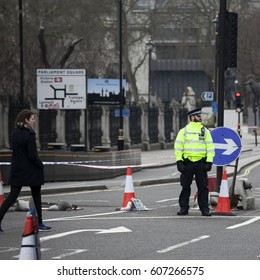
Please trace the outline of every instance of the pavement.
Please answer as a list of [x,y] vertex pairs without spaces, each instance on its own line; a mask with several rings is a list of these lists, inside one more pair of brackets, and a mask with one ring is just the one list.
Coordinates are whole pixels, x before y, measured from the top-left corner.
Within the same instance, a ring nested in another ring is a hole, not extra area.
[[[124,186],[125,176],[119,176],[118,178],[89,181],[80,181],[58,182],[46,182],[42,187],[42,194],[49,194],[69,192],[75,191],[98,190],[107,189],[111,186],[117,185],[122,187]],[[142,168],[155,168],[166,166],[170,166],[176,164],[176,162],[173,149],[167,149],[165,150],[143,151],[141,153],[141,164]],[[244,126],[241,131],[242,135],[242,154],[247,152],[251,152],[250,157],[243,157],[239,158],[238,168],[238,172],[253,162],[260,161],[260,152],[255,152],[252,156],[252,151],[256,151],[259,149],[257,144],[257,138],[252,134],[248,133],[248,127]],[[162,183],[167,183],[179,181],[179,176],[165,178],[147,179],[135,181],[133,176],[133,181],[134,185],[148,185]],[[232,177],[234,170],[234,166],[227,166],[227,173],[229,177]],[[30,189],[27,187],[23,187],[20,195],[30,195]],[[9,186],[5,186],[5,192],[9,192],[8,191]]]

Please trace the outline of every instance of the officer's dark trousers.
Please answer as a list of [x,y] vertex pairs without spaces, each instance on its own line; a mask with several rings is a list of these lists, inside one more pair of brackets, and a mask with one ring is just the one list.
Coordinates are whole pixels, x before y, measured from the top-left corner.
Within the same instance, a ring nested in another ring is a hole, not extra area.
[[191,191],[190,185],[191,186],[194,175],[195,175],[196,184],[198,189],[198,204],[201,211],[207,211],[209,210],[208,203],[208,181],[207,172],[202,169],[202,162],[200,161],[197,162],[185,161],[185,170],[182,174],[181,172],[180,180],[182,188],[182,190],[179,197],[179,204],[181,209],[188,210],[189,208],[189,202]]

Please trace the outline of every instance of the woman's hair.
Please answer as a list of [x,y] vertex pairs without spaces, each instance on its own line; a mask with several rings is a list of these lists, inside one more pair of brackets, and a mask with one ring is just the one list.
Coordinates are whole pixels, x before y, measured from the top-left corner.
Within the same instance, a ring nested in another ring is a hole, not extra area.
[[26,123],[25,119],[29,120],[34,113],[31,111],[27,109],[23,109],[17,116],[15,121],[15,125],[16,129],[17,127],[19,128],[24,127],[24,126]]

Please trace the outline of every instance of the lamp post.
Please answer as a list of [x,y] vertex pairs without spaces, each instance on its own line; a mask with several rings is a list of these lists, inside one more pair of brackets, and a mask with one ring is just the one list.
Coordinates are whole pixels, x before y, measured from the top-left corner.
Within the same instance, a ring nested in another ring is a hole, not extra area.
[[123,125],[123,99],[122,80],[123,80],[122,73],[122,28],[122,0],[119,0],[119,12],[118,10],[119,24],[119,94],[120,112],[119,121],[118,140],[118,150],[124,150],[124,144]]
[[24,68],[23,49],[23,4],[22,0],[19,0],[19,41],[20,59],[20,94],[19,98],[21,107],[23,107],[24,101]]
[[152,53],[154,49],[154,44],[151,40],[151,36],[150,36],[149,40],[146,44],[146,48],[148,52],[148,85],[148,109],[147,113],[148,117],[148,130],[149,140],[150,138],[150,107],[151,89],[151,65]]

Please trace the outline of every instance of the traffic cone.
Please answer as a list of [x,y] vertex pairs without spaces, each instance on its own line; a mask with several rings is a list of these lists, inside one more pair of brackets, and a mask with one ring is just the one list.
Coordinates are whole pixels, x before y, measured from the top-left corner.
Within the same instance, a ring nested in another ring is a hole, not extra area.
[[41,259],[40,252],[40,244],[38,234],[39,229],[38,228],[38,219],[36,215],[35,216],[35,211],[29,211],[27,215],[24,230],[22,237],[23,236],[20,253],[19,259],[22,260],[39,260]]
[[227,174],[226,170],[223,170],[222,179],[220,189],[220,191],[218,199],[217,206],[215,210],[216,211],[211,214],[217,215],[221,215],[232,216],[235,214],[231,212],[229,196],[228,184],[227,179]]
[[3,184],[2,180],[1,169],[0,172],[0,208],[3,203],[5,199],[4,194]]
[[132,204],[132,198],[135,198],[134,188],[132,178],[132,171],[130,167],[128,167],[127,170],[126,175],[125,188],[123,201],[122,206],[120,210],[131,210]]

